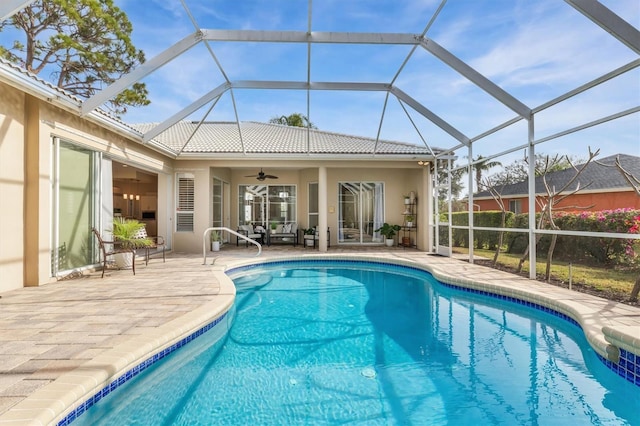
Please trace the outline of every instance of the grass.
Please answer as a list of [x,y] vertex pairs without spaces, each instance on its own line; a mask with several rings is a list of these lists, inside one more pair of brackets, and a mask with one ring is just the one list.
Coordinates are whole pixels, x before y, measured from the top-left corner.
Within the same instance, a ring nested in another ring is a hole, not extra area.
[[[612,267],[608,268],[571,264],[572,284],[580,285],[597,293],[603,292],[602,297],[608,297],[605,293],[614,293],[620,295],[614,299],[620,298],[623,300],[628,299],[638,274],[638,270],[626,270]],[[551,270],[552,279],[568,284],[569,280],[569,263],[553,260]],[[515,269],[519,262],[521,255],[500,253],[497,263],[509,269]],[[537,258],[536,273],[539,279],[544,276],[546,268],[546,258]],[[481,256],[492,261],[494,254],[494,250],[474,249],[474,256]],[[453,252],[468,254],[468,248],[455,247]],[[522,268],[528,277],[529,269],[528,258]]]

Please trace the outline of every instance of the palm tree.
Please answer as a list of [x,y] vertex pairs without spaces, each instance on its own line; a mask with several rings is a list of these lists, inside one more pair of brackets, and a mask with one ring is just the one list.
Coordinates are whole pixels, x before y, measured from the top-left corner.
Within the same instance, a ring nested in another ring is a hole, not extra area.
[[283,115],[279,117],[274,117],[269,120],[269,123],[275,124],[279,124],[296,127],[305,127],[313,129],[317,128],[314,124],[309,121],[308,117],[300,113],[293,113],[288,116]]
[[500,162],[496,161],[482,160],[486,158],[479,154],[473,162],[477,162],[473,167],[475,171],[475,180],[477,191],[479,191],[482,183],[482,175],[483,171],[487,171],[492,168],[497,166],[501,166]]

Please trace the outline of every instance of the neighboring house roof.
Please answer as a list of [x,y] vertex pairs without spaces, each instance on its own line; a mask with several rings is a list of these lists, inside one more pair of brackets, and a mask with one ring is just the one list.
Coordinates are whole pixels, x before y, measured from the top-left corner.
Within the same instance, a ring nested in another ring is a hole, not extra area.
[[[410,155],[431,156],[438,153],[439,149],[432,151],[426,147],[402,142],[382,140],[305,128],[277,124],[253,122],[208,122],[180,121],[153,139],[176,153],[253,154],[340,154],[393,155],[403,156]],[[141,134],[151,130],[158,123],[143,123],[133,125]]]
[[[570,192],[578,188],[582,190],[593,192],[602,192],[614,190],[629,190],[630,186],[621,173],[615,166],[616,157],[619,157],[621,166],[633,176],[640,177],[640,157],[624,154],[619,154],[600,159],[596,159],[587,165],[580,175],[565,192]],[[572,167],[563,170],[546,174],[546,181],[550,187],[559,190],[575,176],[576,172]],[[513,184],[498,189],[503,197],[524,196],[529,193],[527,180]],[[536,194],[547,194],[544,186],[542,177],[536,177],[535,182]],[[473,194],[475,199],[492,198],[487,190]],[[576,168],[580,169],[583,165],[577,165]]]

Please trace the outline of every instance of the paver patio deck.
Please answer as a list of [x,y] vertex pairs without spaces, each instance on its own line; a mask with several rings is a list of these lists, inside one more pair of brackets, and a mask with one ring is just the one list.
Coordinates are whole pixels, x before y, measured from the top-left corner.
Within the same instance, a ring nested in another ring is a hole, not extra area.
[[[220,252],[214,265],[203,265],[201,254],[169,254],[166,263],[157,258],[137,267],[135,276],[129,271],[109,270],[102,280],[98,272],[34,288],[25,288],[0,294],[0,425],[29,424],[48,424],[59,419],[60,415],[82,399],[83,391],[88,392],[86,380],[98,386],[112,374],[140,360],[135,359],[213,318],[233,300],[234,289],[222,272],[230,265],[277,257],[318,256],[319,252],[301,247],[273,246],[264,248],[262,258],[247,259],[256,249],[228,245]],[[466,285],[472,281],[479,283],[480,288],[504,292],[548,305],[577,319],[582,325],[589,340],[603,352],[608,344],[602,333],[603,326],[611,329],[609,338],[640,354],[640,309],[528,280],[499,271],[410,249],[379,247],[332,247],[326,255],[361,256],[427,266],[437,278]],[[100,360],[101,370],[96,367],[96,360]],[[122,355],[109,359],[115,352]]]

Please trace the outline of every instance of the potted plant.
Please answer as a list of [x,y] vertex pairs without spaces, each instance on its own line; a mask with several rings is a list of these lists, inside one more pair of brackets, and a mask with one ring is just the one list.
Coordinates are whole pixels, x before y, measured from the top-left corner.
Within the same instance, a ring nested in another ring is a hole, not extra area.
[[381,227],[374,231],[379,232],[385,237],[385,244],[390,247],[393,246],[394,241],[394,237],[401,228],[399,225],[392,225],[385,222]]
[[409,227],[413,227],[414,225],[413,221],[414,223],[415,217],[412,215],[407,215],[406,217],[405,215],[406,226]]
[[212,231],[211,231],[210,235],[211,245],[211,250],[214,251],[219,251],[220,249],[221,240],[222,240],[220,232],[216,230]]
[[405,195],[403,196],[404,198],[404,204],[407,205],[411,204],[411,200],[410,195]]
[[[145,228],[145,224],[133,219],[114,219],[113,224],[112,233],[114,241],[120,246],[124,248],[134,249],[151,246],[153,243],[151,239],[146,236]],[[134,252],[127,252],[123,253],[117,253],[115,256],[116,265],[120,268],[128,268],[132,266]]]
[[278,224],[279,223],[275,221],[271,221],[270,224],[271,233],[274,234],[275,234],[277,229]]
[[[305,241],[306,246],[308,246],[312,247],[314,244],[315,235],[316,231],[315,228],[308,228],[303,230],[304,237],[303,238]],[[309,237],[306,236],[311,236]]]

